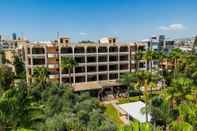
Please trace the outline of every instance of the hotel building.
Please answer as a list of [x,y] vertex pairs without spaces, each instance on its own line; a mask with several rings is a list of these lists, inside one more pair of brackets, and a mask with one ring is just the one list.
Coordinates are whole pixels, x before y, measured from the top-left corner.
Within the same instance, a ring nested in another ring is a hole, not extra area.
[[119,43],[116,38],[105,38],[101,39],[98,43],[79,43],[75,44],[70,42],[70,39],[66,37],[63,37],[58,40],[51,42],[36,42],[28,43],[25,47],[25,55],[26,61],[25,59],[27,77],[27,81],[30,82],[32,79],[33,70],[35,67],[42,66],[47,67],[49,71],[49,78],[52,80],[56,80],[61,83],[65,83],[69,82],[69,76],[68,71],[61,68],[61,57],[71,57],[77,61],[78,65],[71,70],[72,82],[73,84],[80,83],[84,83],[97,81],[116,80],[120,78],[121,74],[135,71],[137,65],[139,66],[138,69],[142,70],[146,69],[146,64],[144,60],[140,60],[138,64],[136,64],[135,57],[135,53],[139,50],[145,50],[144,45],[130,44]]

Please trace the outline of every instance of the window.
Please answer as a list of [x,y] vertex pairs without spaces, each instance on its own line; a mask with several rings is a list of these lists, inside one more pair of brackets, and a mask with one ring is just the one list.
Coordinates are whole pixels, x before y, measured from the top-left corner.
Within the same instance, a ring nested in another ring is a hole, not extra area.
[[99,80],[107,80],[108,79],[107,74],[100,74],[99,76]]
[[88,66],[87,68],[87,72],[96,72],[97,70],[96,71],[96,66]]
[[142,68],[146,67],[145,66],[145,64],[143,63],[139,63],[139,67]]
[[29,55],[30,53],[30,48],[27,48],[27,51]]
[[33,61],[33,65],[44,65],[45,63],[45,59],[43,58],[34,58]]
[[109,56],[109,61],[118,61],[118,56]]
[[98,50],[99,53],[102,53],[107,52],[107,47],[99,47]]
[[85,67],[76,67],[75,69],[75,73],[84,73],[85,71]]
[[75,47],[74,50],[75,53],[84,53],[85,51],[84,47]]
[[96,53],[96,47],[87,47],[87,53]]
[[120,70],[128,70],[128,64],[121,64],[120,66]]
[[118,65],[116,64],[114,65],[109,65],[109,69],[110,71],[114,70],[118,70]]
[[120,61],[128,61],[128,55],[121,55],[120,57]]
[[75,57],[76,62],[79,63],[85,63],[85,57]]
[[99,67],[99,71],[107,71],[107,65],[100,65]]
[[99,56],[98,59],[99,62],[106,62],[107,60],[107,56]]
[[120,48],[120,52],[128,52],[128,47],[126,46],[121,46]]
[[44,54],[45,52],[44,48],[32,48],[32,54]]
[[113,43],[116,43],[116,39],[114,37],[113,39]]
[[77,76],[75,79],[75,81],[76,83],[85,82],[85,76]]
[[32,59],[28,58],[28,64],[31,65],[31,60]]
[[70,47],[62,47],[61,49],[61,53],[72,53],[72,48]]
[[119,49],[115,46],[109,48],[109,52],[117,52],[118,50]]
[[95,75],[88,75],[87,77],[87,81],[96,81],[97,80],[97,76]]
[[117,79],[118,78],[118,74],[117,73],[115,74],[111,74],[109,75],[109,79]]
[[96,62],[96,57],[87,57],[87,61],[88,63],[95,62]]

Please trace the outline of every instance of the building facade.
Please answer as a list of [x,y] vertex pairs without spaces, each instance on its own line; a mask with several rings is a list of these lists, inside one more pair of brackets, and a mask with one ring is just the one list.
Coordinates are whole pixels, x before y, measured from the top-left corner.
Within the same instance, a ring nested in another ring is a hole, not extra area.
[[61,83],[65,83],[69,82],[69,75],[67,70],[63,70],[61,66],[61,61],[62,57],[71,57],[77,61],[78,65],[71,70],[72,83],[80,83],[97,81],[110,80],[117,80],[120,78],[121,74],[135,71],[137,64],[141,70],[146,69],[146,64],[144,60],[140,60],[140,63],[138,64],[135,63],[135,53],[139,50],[145,50],[144,45],[129,44],[117,43],[117,40],[114,38],[110,38],[108,41],[107,38],[101,40],[97,43],[85,43],[72,44],[69,38],[64,37],[59,39],[58,41],[50,42],[44,42],[30,43],[25,46],[25,59],[27,77],[27,81],[30,82],[32,79],[33,70],[35,67],[42,66],[47,67],[49,71],[49,78],[52,80],[56,80]]

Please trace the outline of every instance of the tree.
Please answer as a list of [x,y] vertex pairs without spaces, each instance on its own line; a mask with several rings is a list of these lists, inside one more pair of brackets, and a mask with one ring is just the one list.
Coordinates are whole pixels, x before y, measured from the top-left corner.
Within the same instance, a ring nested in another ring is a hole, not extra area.
[[62,61],[61,65],[63,69],[64,70],[68,70],[69,78],[69,83],[72,84],[71,75],[71,69],[73,69],[73,67],[77,66],[77,63],[73,58],[69,57],[62,57],[62,58],[61,62]]
[[8,89],[4,92],[3,93],[0,98],[0,124],[2,128],[2,130],[8,130],[12,129],[16,130],[17,128],[21,128],[25,127],[30,128],[35,128],[39,127],[43,120],[44,114],[44,110],[43,106],[36,102],[31,99],[33,98],[29,96],[27,92],[27,88],[25,83],[20,83],[17,87]]
[[15,66],[16,76],[20,78],[23,78],[24,80],[25,76],[25,66],[22,60],[22,59],[17,56],[16,56],[14,60],[13,65]]
[[178,108],[180,117],[186,122],[187,122],[193,126],[194,130],[197,130],[197,118],[196,120],[197,112],[197,105],[192,103],[186,103],[188,104],[183,103],[185,104],[180,104]]
[[13,73],[12,68],[5,65],[0,65],[0,87],[5,90],[9,89],[13,84],[14,82],[14,71]]
[[147,65],[147,70],[151,70],[150,69],[152,70],[152,63],[153,51],[149,50],[145,52],[143,56],[143,57],[146,61]]
[[183,76],[179,76],[178,78],[172,80],[171,86],[169,87],[167,91],[169,99],[171,100],[172,106],[173,108],[174,106],[174,104],[180,104],[185,101],[192,97],[190,94],[191,94],[193,81],[190,79]]
[[151,115],[151,124],[152,122],[155,126],[155,124],[159,126],[163,126],[165,131],[169,123],[171,123],[173,119],[172,116],[172,111],[169,107],[169,105],[168,101],[164,101],[162,97],[158,96],[156,96],[151,99],[150,103],[147,108]]
[[176,121],[172,122],[169,126],[170,131],[192,131],[193,130],[192,125],[189,124],[189,123],[182,121]]
[[143,57],[143,52],[139,50],[139,51],[136,52],[134,58],[135,56],[136,66],[136,71],[138,71],[139,67],[139,59],[140,61]]
[[122,130],[127,131],[154,131],[152,130],[157,131],[162,131],[158,128],[154,127],[149,123],[142,123],[135,121],[134,120],[131,124],[131,125],[124,127],[124,129]]
[[33,76],[36,83],[35,84],[39,86],[41,86],[41,88],[45,89],[47,85],[47,82],[49,73],[47,68],[45,67],[37,67],[35,68],[34,68],[33,72]]
[[182,50],[178,48],[174,48],[174,50],[173,48],[169,55],[169,58],[172,62],[173,60],[174,66],[174,78],[175,78],[177,70],[177,66],[179,58],[181,57],[182,51]]

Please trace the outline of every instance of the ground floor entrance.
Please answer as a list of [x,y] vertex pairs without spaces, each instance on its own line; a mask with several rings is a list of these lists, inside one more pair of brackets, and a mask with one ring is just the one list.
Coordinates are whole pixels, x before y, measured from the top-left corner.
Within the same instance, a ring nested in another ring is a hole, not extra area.
[[128,94],[127,89],[128,91],[127,87],[121,84],[117,81],[113,80],[109,81],[100,81],[92,82],[82,83],[78,83],[73,85],[73,88],[75,92],[89,92],[90,95],[94,97],[98,97],[99,100],[103,101],[107,100],[111,100],[115,99],[119,97],[127,97]]

